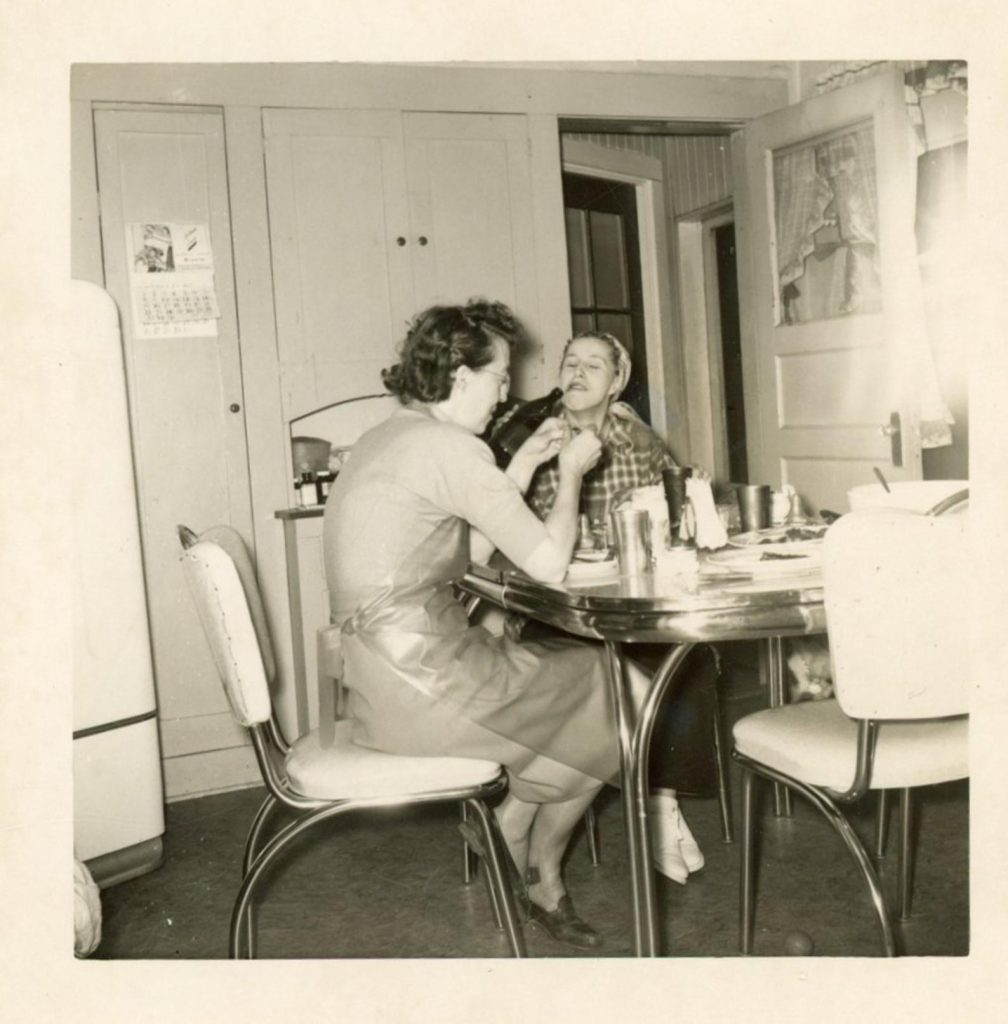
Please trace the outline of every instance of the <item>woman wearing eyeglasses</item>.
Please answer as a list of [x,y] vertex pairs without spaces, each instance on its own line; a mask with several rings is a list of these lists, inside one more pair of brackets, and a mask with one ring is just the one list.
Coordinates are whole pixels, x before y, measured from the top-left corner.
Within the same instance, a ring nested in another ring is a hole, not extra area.
[[[356,743],[402,754],[469,756],[499,761],[509,773],[509,794],[495,810],[515,868],[518,892],[531,920],[559,941],[587,950],[602,944],[600,935],[578,916],[564,887],[560,863],[572,831],[604,782],[617,776],[617,754],[603,648],[568,637],[518,643],[471,625],[452,588],[472,560],[485,562],[495,548],[535,580],[562,581],[575,544],[581,481],[600,454],[600,439],[589,430],[572,437],[559,420],[549,419],[529,438],[502,472],[481,439],[495,405],[507,397],[511,349],[523,338],[523,328],[505,306],[481,301],[433,308],[419,315],[409,329],[398,363],[382,373],[386,388],[400,399],[401,409],[361,437],[331,490],[325,511],[324,551],[333,620],[342,623],[345,676]],[[545,461],[556,459],[555,493],[550,511],[540,520],[527,506],[523,496],[536,469]]]

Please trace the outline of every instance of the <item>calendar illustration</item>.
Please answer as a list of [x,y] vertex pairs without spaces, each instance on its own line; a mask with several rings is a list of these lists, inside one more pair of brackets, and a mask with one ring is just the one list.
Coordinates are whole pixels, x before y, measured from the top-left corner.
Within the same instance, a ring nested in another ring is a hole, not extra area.
[[217,335],[217,321],[220,316],[214,283],[213,261],[207,224],[154,223],[132,223],[126,225],[127,251],[131,261],[130,278],[134,334],[138,338],[179,337],[212,337]]

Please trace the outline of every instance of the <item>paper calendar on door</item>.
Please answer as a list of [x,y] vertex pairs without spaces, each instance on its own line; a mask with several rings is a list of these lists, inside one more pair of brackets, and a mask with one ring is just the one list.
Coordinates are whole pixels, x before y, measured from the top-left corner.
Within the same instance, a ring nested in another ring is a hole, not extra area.
[[132,223],[126,225],[127,252],[130,260],[130,282],[134,335],[138,338],[179,337],[211,337],[217,335],[217,321],[220,316],[215,290],[213,260],[207,224],[157,223]]

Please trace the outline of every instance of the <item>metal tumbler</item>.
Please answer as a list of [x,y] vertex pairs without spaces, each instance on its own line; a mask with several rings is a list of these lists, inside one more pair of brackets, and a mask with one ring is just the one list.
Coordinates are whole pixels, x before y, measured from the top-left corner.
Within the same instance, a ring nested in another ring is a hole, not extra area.
[[615,510],[611,516],[616,544],[620,575],[633,575],[651,570],[650,518],[648,512],[642,509],[626,508]]
[[771,525],[771,487],[767,485],[737,485],[736,489],[740,516],[740,524],[743,532],[765,529]]

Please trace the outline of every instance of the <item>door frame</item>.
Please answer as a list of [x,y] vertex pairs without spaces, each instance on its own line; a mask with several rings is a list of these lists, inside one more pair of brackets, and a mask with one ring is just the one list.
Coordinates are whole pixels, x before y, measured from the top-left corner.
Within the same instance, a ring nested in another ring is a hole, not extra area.
[[692,460],[709,468],[715,480],[729,480],[729,464],[718,280],[714,236],[714,229],[735,221],[734,202],[729,199],[685,215],[676,221],[681,328],[683,338],[688,419]]
[[686,415],[669,416],[669,408],[685,410],[685,380],[682,356],[673,343],[675,338],[671,293],[671,275],[666,233],[663,168],[660,160],[640,153],[610,149],[587,142],[562,137],[562,172],[612,180],[634,186],[636,196],[646,353],[648,364],[649,409],[653,429],[668,440],[670,447],[678,453],[689,452],[690,433]]

